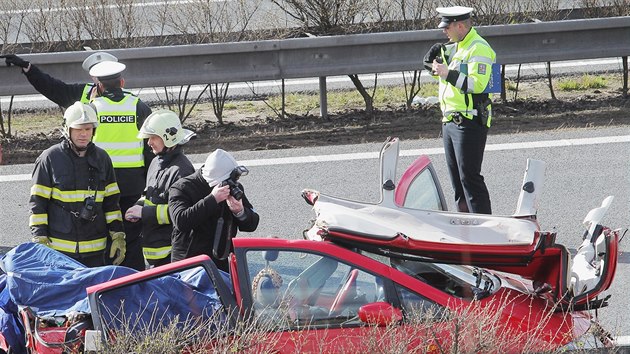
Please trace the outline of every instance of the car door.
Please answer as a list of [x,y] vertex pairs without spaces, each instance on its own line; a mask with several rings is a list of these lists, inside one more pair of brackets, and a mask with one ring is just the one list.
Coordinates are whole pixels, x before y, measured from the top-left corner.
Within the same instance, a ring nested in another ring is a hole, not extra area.
[[[400,300],[399,286],[385,275],[392,272],[391,268],[351,251],[326,242],[297,240],[265,239],[241,239],[234,240],[235,249],[231,272],[236,275],[235,290],[238,289],[237,302],[242,303],[244,309],[249,309],[253,320],[259,326],[268,330],[267,350],[277,350],[281,352],[355,352],[378,351],[378,343],[387,336],[393,335],[392,329],[403,319],[402,312],[408,309],[403,305],[413,303],[414,309],[419,311],[444,307],[448,300],[447,295],[425,284],[417,284],[431,294],[426,298],[415,291],[408,290],[404,301]],[[410,337],[403,334],[417,329],[403,327],[395,336]],[[410,348],[428,344],[408,343]],[[442,312],[434,311],[436,315]]]
[[447,206],[439,180],[428,156],[421,155],[406,169],[399,180],[395,190],[395,201],[398,206],[414,209],[436,210],[447,211]]

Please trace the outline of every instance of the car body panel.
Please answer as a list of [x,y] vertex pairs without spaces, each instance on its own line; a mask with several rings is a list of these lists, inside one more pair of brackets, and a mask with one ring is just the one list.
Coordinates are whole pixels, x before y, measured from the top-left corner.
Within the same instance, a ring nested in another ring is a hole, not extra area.
[[313,225],[303,236],[312,240],[328,240],[351,247],[413,255],[428,261],[476,265],[522,275],[536,282],[538,291],[550,290],[555,300],[571,304],[584,305],[610,286],[615,274],[619,232],[603,228],[600,223],[612,201],[613,197],[606,198],[601,206],[590,211],[584,221],[587,232],[575,258],[572,260],[566,247],[556,243],[556,233],[541,231],[536,216],[539,197],[543,189],[545,165],[542,161],[528,159],[515,214],[506,216],[450,212],[443,210],[444,202],[440,186],[428,157],[420,156],[402,175],[400,181],[393,180],[399,152],[398,139],[390,138],[384,144],[380,154],[381,174],[381,200],[377,203],[367,203],[326,195],[314,190],[303,190],[303,197],[312,205],[316,215]]
[[[364,281],[369,275],[381,278],[387,285],[385,301],[397,308],[404,308],[398,290],[404,288],[407,292],[421,296],[423,300],[442,310],[453,311],[471,306],[472,298],[464,299],[437,289],[428,282],[424,282],[418,279],[368,257],[326,241],[244,238],[233,238],[236,269],[231,269],[232,274],[238,274],[240,292],[244,297],[236,301],[246,308],[256,309],[252,286],[253,275],[266,267],[272,267],[290,283],[294,281],[289,274],[305,274],[308,267],[300,268],[301,273],[294,269],[301,260],[314,255],[331,259],[342,264],[349,270],[359,270],[363,274],[358,277]],[[495,307],[497,312],[502,312],[502,322],[513,329],[525,332],[543,329],[540,340],[559,345],[566,343],[571,339],[572,324],[570,315],[559,313],[548,315],[550,308],[549,302],[543,297],[531,296],[533,289],[529,288],[530,294],[512,288],[502,287],[493,294],[479,301],[482,307],[490,309]],[[353,323],[346,318],[341,323],[335,320],[336,316],[325,318],[326,314],[310,322],[300,323],[304,328],[308,327],[310,334],[316,338],[331,335],[331,342],[336,334],[335,329],[343,324],[343,338],[355,337],[359,338],[367,333],[375,334],[366,330],[358,319]],[[327,306],[328,302],[313,298],[310,294],[317,292],[320,285],[324,287],[317,296],[322,296],[327,290],[322,281],[304,281],[309,285],[306,298],[310,299],[309,306],[316,307]],[[374,286],[363,281],[359,286],[365,293],[367,301],[358,305],[365,306],[373,305],[378,298],[366,289]],[[281,255],[276,262],[264,262],[260,256],[262,251],[278,250]],[[292,336],[291,330],[299,327],[289,327],[275,335],[281,342],[289,341]],[[328,272],[326,266],[320,263],[316,268],[318,271],[309,276],[316,277]],[[343,277],[339,277],[339,281],[332,282],[341,289],[345,289]],[[295,253],[295,257],[285,257],[286,264],[282,264],[283,258],[282,253]],[[290,285],[284,284],[281,293],[285,296]],[[436,321],[435,326],[443,325],[451,329],[447,324]],[[511,299],[504,302],[498,299]],[[321,333],[315,335],[313,331]]]

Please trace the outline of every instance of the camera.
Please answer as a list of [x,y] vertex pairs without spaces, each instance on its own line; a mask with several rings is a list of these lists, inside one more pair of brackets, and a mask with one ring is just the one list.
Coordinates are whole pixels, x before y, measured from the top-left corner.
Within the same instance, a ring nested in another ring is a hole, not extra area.
[[247,175],[249,171],[246,167],[242,166],[238,166],[234,168],[230,174],[229,178],[224,181],[221,185],[230,185],[230,193],[236,200],[241,200],[243,196],[243,192],[238,186],[237,182],[240,177]]
[[84,200],[84,204],[80,212],[79,213],[79,217],[84,220],[91,221],[95,219],[96,215],[96,211],[97,205],[94,196],[89,196]]

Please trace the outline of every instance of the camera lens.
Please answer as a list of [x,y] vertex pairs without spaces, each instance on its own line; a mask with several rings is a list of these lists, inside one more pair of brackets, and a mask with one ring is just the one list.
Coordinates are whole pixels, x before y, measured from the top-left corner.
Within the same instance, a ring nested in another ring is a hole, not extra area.
[[232,186],[230,189],[230,193],[235,199],[240,200],[242,199],[243,195],[243,191],[239,188],[236,186]]

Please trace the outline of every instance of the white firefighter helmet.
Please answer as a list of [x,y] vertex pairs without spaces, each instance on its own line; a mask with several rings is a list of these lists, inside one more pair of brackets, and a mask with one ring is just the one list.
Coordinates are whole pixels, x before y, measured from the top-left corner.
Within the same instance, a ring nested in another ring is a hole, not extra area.
[[88,73],[92,67],[98,63],[106,61],[117,62],[118,58],[111,54],[104,52],[95,52],[89,56],[84,60],[82,64],[82,68]]
[[97,115],[94,109],[89,105],[77,101],[74,104],[67,108],[64,114],[64,130],[68,137],[70,136],[70,128],[77,128],[83,124],[92,124],[95,129],[98,125]]
[[137,136],[138,138],[147,139],[154,135],[161,137],[164,143],[165,147],[169,148],[179,144],[186,144],[190,139],[196,135],[193,131],[182,128],[180,118],[175,112],[168,110],[159,110],[150,114],[144,122]]

